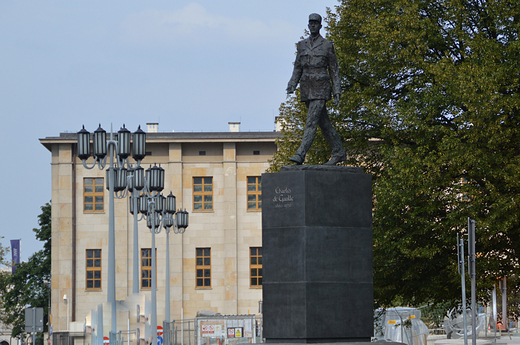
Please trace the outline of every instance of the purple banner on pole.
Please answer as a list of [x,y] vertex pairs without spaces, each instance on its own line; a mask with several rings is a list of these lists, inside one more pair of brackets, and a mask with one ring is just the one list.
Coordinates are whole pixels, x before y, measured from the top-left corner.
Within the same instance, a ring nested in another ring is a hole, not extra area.
[[12,269],[12,274],[14,274],[16,269],[16,264],[19,264],[20,262],[20,239],[15,239],[17,240],[11,240],[12,263],[13,264]]

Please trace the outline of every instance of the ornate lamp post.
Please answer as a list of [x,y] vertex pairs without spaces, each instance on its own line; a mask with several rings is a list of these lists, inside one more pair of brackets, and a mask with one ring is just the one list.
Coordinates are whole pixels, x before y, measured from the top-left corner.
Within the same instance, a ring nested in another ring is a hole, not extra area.
[[[152,234],[152,282],[151,287],[152,305],[151,328],[154,335],[157,328],[156,277],[155,235],[160,233],[163,226],[166,230],[167,236],[166,293],[165,298],[166,302],[165,317],[169,322],[170,318],[169,255],[169,232],[172,227],[175,233],[184,233],[188,225],[188,211],[176,210],[176,199],[172,193],[165,198],[161,193],[164,188],[165,173],[163,168],[155,166],[145,170],[139,165],[146,155],[145,147],[146,133],[139,128],[133,135],[132,156],[136,162],[133,167],[128,160],[130,153],[130,132],[123,126],[118,133],[117,141],[113,141],[113,133],[111,132],[109,141],[106,140],[106,133],[100,126],[93,134],[93,155],[95,159],[94,163],[89,167],[86,162],[91,156],[90,143],[90,133],[83,128],[78,134],[78,156],[83,162],[84,168],[91,169],[97,164],[100,170],[105,169],[107,156],[109,152],[109,166],[106,171],[109,193],[109,239],[108,278],[108,296],[107,300],[112,306],[110,344],[114,345],[117,328],[115,288],[115,231],[114,198],[125,198],[131,192],[130,211],[133,215],[134,220],[133,273],[133,293],[139,293],[139,270],[138,221],[146,216],[148,226]],[[138,212],[142,214],[141,218],[138,217]],[[118,160],[114,163],[115,155]]]
[[139,255],[138,232],[138,221],[141,219],[138,219],[139,209],[139,194],[145,186],[144,170],[141,166],[137,168],[133,169],[132,175],[128,179],[128,188],[131,192],[130,212],[133,216],[133,238],[134,236],[133,245],[133,283],[132,294],[139,294]]
[[[115,337],[117,330],[115,281],[115,229],[114,198],[117,192],[119,197],[126,196],[125,192],[128,173],[128,169],[133,171],[139,168],[142,160],[146,154],[145,148],[146,134],[139,127],[137,131],[133,133],[133,143],[132,156],[136,162],[134,166],[131,165],[128,159],[130,155],[130,137],[131,133],[123,126],[118,133],[117,142],[113,138],[113,133],[111,130],[109,142],[106,139],[106,131],[99,126],[93,136],[93,155],[95,159],[93,165],[88,166],[86,161],[91,156],[90,141],[90,134],[84,127],[78,133],[78,156],[82,161],[85,168],[90,169],[94,168],[97,162],[99,169],[104,169],[106,165],[107,152],[109,155],[109,166],[107,170],[107,178],[109,193],[109,236],[108,245],[109,249],[108,266],[108,291],[107,302],[111,304],[111,321],[110,344],[115,344]],[[114,164],[114,158],[118,159]]]
[[[170,230],[173,226],[173,232],[176,234],[183,234],[188,226],[188,212],[185,210],[180,210],[175,213],[175,221],[170,226],[166,225],[165,230],[167,238],[166,245],[167,250],[166,253],[166,274],[165,278],[166,282],[165,297],[165,320],[170,323],[170,279],[169,240],[169,236]],[[170,192],[167,198],[167,202],[173,202],[173,209],[175,209],[175,196]],[[168,206],[171,208],[172,206]]]
[[[165,230],[167,238],[166,245],[167,250],[166,253],[166,268],[165,279],[166,283],[165,294],[165,320],[168,324],[168,329],[164,327],[165,334],[164,343],[171,343],[170,336],[171,327],[170,306],[170,273],[169,240],[170,226],[166,226]],[[173,226],[173,232],[176,234],[183,234],[188,226],[188,212],[185,210],[180,210],[175,213],[175,220]],[[168,201],[173,201],[174,205],[175,205],[175,198],[171,192],[170,193],[167,198]],[[175,209],[175,206],[172,208]]]
[[155,235],[160,233],[163,226],[166,230],[167,238],[166,279],[165,298],[166,302],[165,315],[166,320],[170,321],[170,317],[169,254],[169,233],[172,226],[175,233],[184,233],[188,225],[188,211],[176,211],[176,198],[171,192],[166,198],[161,193],[164,188],[164,169],[160,167],[155,166],[146,170],[145,184],[147,193],[140,196],[140,212],[146,214],[147,224],[152,235],[152,246],[151,250],[152,262],[152,275],[151,294],[152,312],[151,319],[152,339],[155,339],[155,334],[157,326],[156,278]]

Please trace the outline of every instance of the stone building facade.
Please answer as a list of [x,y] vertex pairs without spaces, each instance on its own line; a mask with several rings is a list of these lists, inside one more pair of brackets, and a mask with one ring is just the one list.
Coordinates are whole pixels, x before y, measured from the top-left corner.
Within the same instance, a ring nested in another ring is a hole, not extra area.
[[[268,161],[276,150],[275,139],[281,135],[277,132],[240,132],[232,131],[217,133],[147,133],[146,144],[147,155],[141,164],[145,169],[156,163],[165,169],[165,196],[172,192],[176,197],[178,207],[189,211],[189,226],[183,235],[170,233],[170,306],[172,319],[193,318],[201,309],[226,314],[259,314],[259,302],[262,298],[261,241],[261,175],[269,166]],[[91,170],[85,168],[75,154],[77,136],[73,133],[63,133],[56,137],[49,137],[39,140],[52,154],[52,270],[51,321],[53,332],[83,332],[86,319],[93,308],[107,300],[108,244],[108,191],[106,187],[106,171],[95,168]],[[132,294],[133,236],[133,217],[129,210],[129,198],[115,199],[116,275],[116,300],[123,300]],[[140,278],[140,295],[150,296],[151,235],[144,220],[139,222]],[[164,230],[156,237],[158,325],[164,320],[166,237]],[[118,326],[126,328],[126,320],[118,320]],[[87,164],[93,164],[92,157]]]

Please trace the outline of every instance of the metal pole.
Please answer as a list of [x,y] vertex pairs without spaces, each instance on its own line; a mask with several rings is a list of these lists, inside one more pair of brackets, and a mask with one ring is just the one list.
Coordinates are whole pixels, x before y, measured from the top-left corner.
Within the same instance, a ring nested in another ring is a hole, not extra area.
[[471,283],[471,303],[472,325],[472,345],[476,345],[476,336],[477,338],[476,329],[476,316],[477,312],[476,299],[476,282],[475,249],[475,221],[468,218],[468,235],[469,263],[469,267]]
[[492,299],[493,307],[492,314],[493,312],[494,331],[494,336],[495,342],[496,344],[496,339],[497,321],[497,308],[496,289],[496,283],[495,283],[492,294]]
[[468,345],[467,338],[467,325],[466,306],[465,273],[465,257],[464,242],[462,238],[460,240],[460,261],[459,266],[460,264],[461,280],[462,291],[463,313],[463,318],[464,338],[464,345]]
[[115,277],[116,273],[115,264],[115,221],[114,198],[114,188],[115,178],[113,162],[114,154],[114,147],[109,147],[116,144],[112,141],[113,137],[113,133],[111,131],[111,139],[108,144],[110,157],[109,166],[109,234],[108,245],[109,249],[108,262],[108,295],[107,302],[111,304],[111,330],[109,337],[110,345],[116,345],[116,341],[115,336],[117,332],[117,323],[115,283]]
[[152,211],[150,214],[152,217],[152,254],[151,252],[152,260],[152,277],[151,296],[152,310],[151,321],[152,341],[151,345],[157,344],[157,314],[156,291],[156,269],[155,246],[155,230],[156,226],[155,221],[155,206],[156,205],[152,204]]
[[165,320],[170,323],[170,267],[169,246],[169,234],[170,230],[166,228],[166,235],[167,239],[166,246],[166,275],[165,279],[166,283],[165,294]]
[[97,329],[97,340],[96,344],[99,345],[103,345],[104,330],[103,329],[103,304],[99,304],[98,306]]
[[35,345],[35,341],[36,323],[36,308],[33,307],[32,310],[32,345]]
[[251,322],[252,322],[252,324],[253,338],[252,343],[256,343],[257,342],[256,339],[257,336],[256,331],[256,318],[257,317],[253,318]]
[[505,276],[502,281],[501,289],[502,297],[502,324],[504,328],[504,330],[508,330],[508,326],[507,303],[507,279]]
[[399,317],[400,319],[400,325],[401,337],[400,341],[403,343],[405,343],[404,336],[404,329],[403,320],[401,316],[395,307],[394,309]]
[[138,198],[136,194],[138,192],[133,188],[131,199],[132,198],[134,213],[133,217],[134,221],[134,231],[133,260],[133,291],[132,289],[133,294],[139,294],[139,256],[138,233]]

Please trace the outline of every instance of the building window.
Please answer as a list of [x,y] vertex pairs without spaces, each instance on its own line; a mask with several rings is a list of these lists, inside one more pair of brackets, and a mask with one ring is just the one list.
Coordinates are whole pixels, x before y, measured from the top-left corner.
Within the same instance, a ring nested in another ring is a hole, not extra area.
[[211,248],[196,248],[196,287],[207,288],[211,287]]
[[104,178],[84,178],[84,212],[104,212]]
[[99,290],[102,288],[101,279],[101,249],[86,249],[86,290]]
[[247,210],[261,210],[262,208],[261,182],[261,177],[257,176],[258,177],[248,177],[247,190]]
[[[151,248],[142,248],[141,251],[141,289],[151,289],[152,281],[152,263]],[[155,253],[156,259],[156,264],[157,262],[157,250]],[[156,272],[157,270],[157,264],[156,265]]]
[[213,188],[212,177],[193,177],[193,211],[213,211]]
[[262,263],[262,247],[250,247],[250,259],[251,287],[258,287],[262,286],[262,278],[263,274]]

